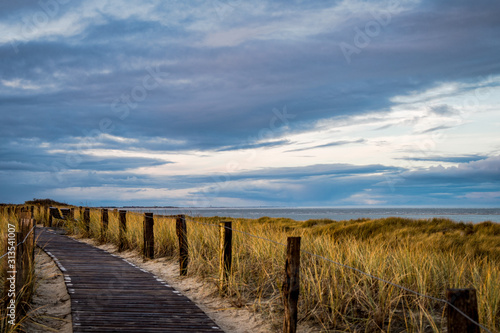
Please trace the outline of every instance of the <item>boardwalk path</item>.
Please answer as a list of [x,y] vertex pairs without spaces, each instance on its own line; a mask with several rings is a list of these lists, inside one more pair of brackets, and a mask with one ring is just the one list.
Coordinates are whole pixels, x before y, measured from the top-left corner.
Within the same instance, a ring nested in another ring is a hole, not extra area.
[[139,268],[128,262],[105,251],[56,233],[47,228],[37,228],[37,245],[44,249],[50,256],[54,258],[63,272],[68,290],[71,297],[71,301],[74,332],[143,332],[208,332],[212,333],[223,332],[213,321],[192,302],[167,284],[150,273]]

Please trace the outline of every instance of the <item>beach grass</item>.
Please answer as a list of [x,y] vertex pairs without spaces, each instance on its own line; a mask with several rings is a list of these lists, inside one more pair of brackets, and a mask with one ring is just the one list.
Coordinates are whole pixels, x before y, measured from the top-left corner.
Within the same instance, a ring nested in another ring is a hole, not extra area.
[[[315,326],[319,331],[337,331],[442,332],[446,326],[444,303],[419,296],[373,277],[378,277],[422,294],[444,299],[447,288],[473,288],[477,289],[480,322],[493,329],[500,330],[500,224],[488,222],[475,224],[458,223],[445,219],[416,220],[400,218],[366,219],[348,221],[312,220],[301,222],[283,218],[238,219],[215,217],[187,217],[187,226],[190,257],[188,275],[201,277],[210,283],[218,284],[219,268],[219,222],[225,220],[233,221],[233,265],[225,295],[236,307],[246,307],[262,313],[279,330],[283,313],[281,294],[284,267],[286,238],[290,236],[302,236],[301,275],[301,288],[299,306],[299,321]],[[174,217],[155,216],[155,257],[177,258],[178,246]],[[142,252],[143,214],[128,211],[126,239],[128,248]],[[118,244],[118,211],[110,211],[109,227],[104,240]],[[100,235],[100,211],[91,209],[91,235]],[[363,274],[337,264],[345,265],[367,273]]]
[[[444,299],[447,288],[476,288],[480,322],[491,329],[500,331],[500,224],[489,222],[475,224],[454,222],[446,219],[417,220],[401,218],[363,219],[347,221],[315,220],[300,222],[284,218],[237,219],[228,217],[186,217],[190,258],[187,276],[197,276],[214,285],[219,284],[219,221],[233,221],[233,266],[224,295],[235,307],[245,307],[260,313],[279,331],[282,325],[283,309],[281,296],[287,236],[302,236],[301,273],[301,286],[299,302],[299,323],[305,323],[322,332],[346,331],[351,332],[442,332],[446,326],[445,304],[401,289],[392,284],[397,284],[424,295]],[[91,209],[90,233],[86,233],[78,211],[75,220],[64,222],[64,228],[78,237],[92,236],[102,243],[109,242],[118,245],[118,232],[119,216],[117,210],[109,210],[109,228],[102,234],[100,209]],[[154,219],[155,257],[166,257],[176,261],[179,249],[174,218],[156,215]],[[127,212],[126,248],[143,253],[143,214]],[[379,281],[378,277],[391,283]]]
[[[10,333],[17,332],[23,332],[23,325],[30,317],[31,311],[30,300],[35,288],[35,279],[34,262],[29,259],[28,266],[28,273],[25,283],[17,293],[15,298],[17,311],[14,326],[9,322],[12,318],[8,317],[8,311],[6,307],[6,301],[10,300],[8,293],[8,289],[4,288],[7,276],[6,277],[8,258],[7,256],[0,259],[0,332]],[[13,205],[9,213],[5,205],[0,208],[0,235],[2,235],[0,242],[0,255],[5,254],[8,250],[7,240],[8,230],[8,224],[14,224],[16,230],[19,230],[19,217]]]

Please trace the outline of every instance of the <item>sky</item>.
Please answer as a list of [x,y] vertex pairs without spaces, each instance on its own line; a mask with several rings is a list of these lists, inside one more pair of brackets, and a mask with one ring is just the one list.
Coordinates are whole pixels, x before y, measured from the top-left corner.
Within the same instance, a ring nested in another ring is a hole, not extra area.
[[50,198],[77,205],[163,205],[187,207],[257,207],[262,206],[313,207],[500,207],[500,4],[499,0],[283,1],[191,1],[21,0],[0,2],[0,202],[19,203],[35,198]]

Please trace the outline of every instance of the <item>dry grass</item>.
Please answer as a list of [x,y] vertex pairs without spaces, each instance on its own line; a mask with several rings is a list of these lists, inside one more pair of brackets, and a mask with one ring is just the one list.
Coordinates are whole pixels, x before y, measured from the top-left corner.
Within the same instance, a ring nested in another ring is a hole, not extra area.
[[[31,310],[29,301],[34,290],[35,286],[34,262],[30,260],[28,270],[27,280],[20,290],[16,295],[16,307],[18,307],[16,314],[16,321],[14,326],[8,323],[7,310],[3,305],[5,301],[9,300],[8,296],[4,287],[6,276],[6,271],[7,257],[1,258],[0,281],[0,304],[2,304],[0,311],[0,332],[10,333],[13,332],[24,332],[23,325],[30,318]],[[13,209],[11,213],[7,213],[7,207],[0,207],[0,235],[2,235],[0,242],[0,256],[7,252],[6,236],[9,223],[15,225],[17,231],[19,218]]]
[[[478,295],[479,314],[481,323],[495,330],[500,330],[500,224],[488,222],[473,225],[453,222],[445,219],[415,220],[396,218],[349,221],[314,220],[299,222],[287,219],[263,218],[256,220],[242,219],[187,217],[190,256],[189,275],[201,276],[211,283],[218,283],[219,247],[219,232],[218,223],[222,220],[233,220],[233,235],[233,267],[226,296],[237,306],[245,306],[260,312],[274,323],[277,331],[281,325],[283,311],[280,294],[283,273],[286,237],[301,236],[303,250],[355,268],[427,295],[444,299],[446,288],[476,288]],[[299,320],[315,325],[320,331],[377,332],[441,332],[446,326],[443,304],[413,294],[304,252],[302,256],[300,307]],[[174,218],[155,216],[155,256],[176,258],[178,250]],[[109,211],[109,229],[101,235],[100,210],[91,209],[90,235],[104,242],[118,243],[118,211]],[[126,239],[128,248],[142,252],[143,214],[128,212]],[[85,235],[83,224],[77,211],[77,221],[65,225],[70,232]],[[251,237],[246,232],[261,238]]]

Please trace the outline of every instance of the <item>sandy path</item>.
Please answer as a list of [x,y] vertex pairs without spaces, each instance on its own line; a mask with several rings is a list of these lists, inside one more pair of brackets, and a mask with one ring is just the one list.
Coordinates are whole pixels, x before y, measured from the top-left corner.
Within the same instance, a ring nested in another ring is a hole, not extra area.
[[72,333],[71,304],[70,298],[64,282],[64,278],[62,273],[52,259],[40,248],[36,248],[35,261],[36,282],[35,291],[32,302],[33,311],[31,315],[31,319],[23,325],[26,331],[32,333],[46,333],[50,332],[67,333]]

